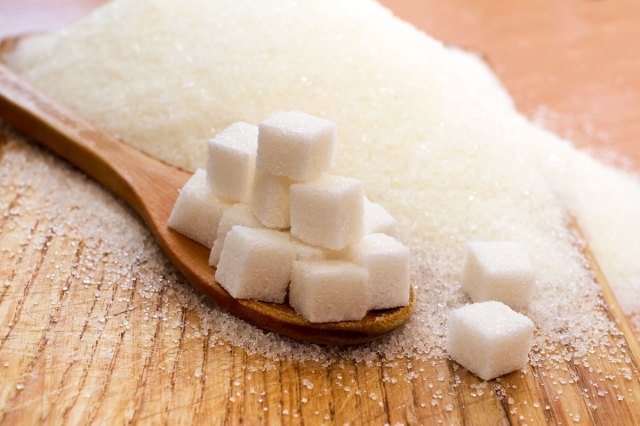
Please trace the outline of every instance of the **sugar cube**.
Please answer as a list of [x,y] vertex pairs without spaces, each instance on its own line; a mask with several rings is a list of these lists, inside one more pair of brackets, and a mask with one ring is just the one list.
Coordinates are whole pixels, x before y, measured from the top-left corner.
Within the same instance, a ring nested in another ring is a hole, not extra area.
[[259,124],[259,138],[257,160],[257,168],[279,176],[286,176],[295,181],[309,181],[317,178],[324,172],[328,171],[332,164],[335,139],[335,126],[333,122],[300,112],[293,111],[275,114]]
[[466,258],[462,280],[463,288],[474,302],[493,300],[503,302],[516,310],[527,305],[533,293],[534,281],[534,270],[526,250],[521,244],[513,242],[473,242],[468,244]]
[[207,180],[213,192],[220,197],[233,201],[248,201],[250,194],[255,166],[255,161],[257,150],[258,130],[257,126],[242,122],[236,122],[225,129],[208,142],[207,175]]
[[528,356],[532,343],[534,327],[534,323],[527,317],[514,311],[505,304],[495,301],[470,304],[454,310],[450,314],[447,321],[446,344],[448,354],[458,363],[484,380],[488,380],[524,367],[528,360]]
[[257,219],[256,219],[248,205],[240,203],[234,205],[225,211],[221,218],[218,226],[217,235],[210,253],[209,261],[209,265],[214,266],[218,264],[226,236],[233,226],[238,225],[256,228],[263,227]]
[[312,182],[293,184],[290,188],[291,234],[306,243],[334,250],[339,250],[360,240],[364,233],[364,197],[361,181],[351,178],[326,175]]
[[198,169],[181,190],[170,215],[168,222],[169,227],[206,247],[211,248],[216,236],[218,224],[222,215],[231,205],[221,200],[211,192],[206,182],[206,172],[202,169]]
[[291,264],[296,254],[286,233],[268,229],[252,228],[236,225],[227,234],[214,279],[234,298],[245,299],[253,299],[268,302],[282,303],[285,299],[290,278]]
[[260,170],[256,170],[254,181],[253,192],[251,203],[251,208],[253,213],[264,226],[271,228],[284,229],[289,228],[290,224],[290,210],[289,206],[291,181],[286,177],[274,175]]
[[396,219],[392,217],[385,208],[379,204],[372,202],[365,197],[364,205],[365,219],[365,234],[383,233],[393,237],[397,237],[397,227],[398,227]]
[[367,314],[367,286],[368,274],[366,269],[349,262],[324,260],[326,261],[294,261],[292,266],[289,302],[293,309],[310,322],[332,322],[337,321],[360,320]]
[[369,296],[368,309],[385,309],[408,305],[410,296],[410,262],[409,249],[394,238],[381,233],[368,234],[348,249],[350,259],[355,263],[367,269],[369,276]]
[[327,259],[327,250],[317,247],[308,245],[291,236],[290,239],[296,251],[296,260],[323,260]]

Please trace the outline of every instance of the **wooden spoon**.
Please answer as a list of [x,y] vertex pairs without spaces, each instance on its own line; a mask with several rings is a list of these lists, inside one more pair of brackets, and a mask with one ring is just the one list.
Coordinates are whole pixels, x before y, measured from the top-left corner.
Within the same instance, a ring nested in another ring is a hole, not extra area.
[[39,142],[89,175],[122,199],[140,215],[151,231],[159,245],[177,268],[193,286],[238,317],[263,328],[298,339],[323,344],[354,344],[366,342],[379,337],[398,327],[407,320],[415,304],[415,296],[412,288],[409,306],[370,312],[362,320],[318,324],[309,322],[294,312],[288,304],[275,304],[249,300],[233,299],[214,279],[215,269],[208,265],[209,250],[167,227],[167,220],[180,190],[191,174],[145,154],[113,138],[56,105],[22,81],[6,67],[0,64],[0,118]]

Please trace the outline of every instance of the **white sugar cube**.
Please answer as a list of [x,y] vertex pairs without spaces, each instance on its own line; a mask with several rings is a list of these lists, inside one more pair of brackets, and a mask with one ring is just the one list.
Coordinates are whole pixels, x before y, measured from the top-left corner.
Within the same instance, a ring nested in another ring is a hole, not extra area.
[[381,233],[389,235],[393,237],[397,237],[397,229],[398,225],[396,219],[392,217],[385,208],[379,204],[371,202],[365,196],[364,212],[365,210],[365,234]]
[[284,229],[289,228],[290,224],[290,210],[289,206],[291,181],[287,177],[277,176],[260,170],[256,170],[254,181],[253,192],[251,202],[251,208],[253,213],[264,226],[271,228]]
[[385,309],[408,305],[410,296],[410,260],[409,249],[394,238],[384,234],[377,233],[366,235],[348,249],[348,256],[353,262],[367,269],[369,276],[369,296],[368,309]]
[[534,327],[534,323],[527,317],[514,311],[505,304],[495,301],[470,304],[452,311],[448,317],[446,346],[448,354],[458,363],[484,380],[488,380],[524,367],[528,360],[528,356],[532,343]]
[[317,178],[324,172],[329,170],[333,162],[333,155],[335,140],[335,126],[333,122],[300,112],[294,111],[275,114],[259,124],[259,138],[257,160],[257,168],[275,175],[288,177],[293,180],[300,181],[309,181]]
[[344,177],[324,175],[320,178],[311,182],[295,184],[290,187],[291,234],[309,244],[333,250],[339,250],[358,241],[364,234],[364,199],[362,185],[360,180]]
[[212,193],[206,182],[206,172],[202,169],[198,169],[181,190],[168,220],[169,227],[204,246],[211,248],[216,236],[218,224],[223,214],[231,205],[221,200]]
[[257,150],[258,130],[257,126],[242,122],[238,122],[229,126],[208,142],[207,176],[207,180],[213,192],[220,197],[233,201],[248,201],[250,194],[255,166],[255,161]]
[[240,203],[234,205],[225,211],[221,218],[218,226],[217,235],[210,253],[209,261],[209,265],[214,266],[218,264],[226,236],[233,226],[239,225],[254,228],[258,228],[263,227],[257,219],[256,219],[248,205]]
[[286,233],[272,230],[235,226],[227,234],[216,272],[215,279],[233,298],[246,299],[253,299],[268,302],[282,303],[285,299],[290,278],[291,264],[296,254]]
[[462,280],[463,288],[474,302],[493,300],[503,302],[516,310],[527,305],[533,293],[534,285],[534,270],[526,250],[521,244],[513,242],[473,242],[468,244],[466,258]]
[[328,251],[319,247],[311,246],[304,243],[291,236],[290,239],[296,251],[296,260],[307,260],[305,261],[323,260],[327,259],[327,253]]
[[294,261],[292,266],[289,302],[293,309],[310,322],[326,322],[360,320],[367,314],[367,285],[368,275],[367,270],[350,262],[334,261]]

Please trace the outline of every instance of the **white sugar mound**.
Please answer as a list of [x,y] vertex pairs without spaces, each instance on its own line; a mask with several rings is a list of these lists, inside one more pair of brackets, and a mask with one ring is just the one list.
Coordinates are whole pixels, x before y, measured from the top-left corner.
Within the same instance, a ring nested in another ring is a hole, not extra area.
[[[113,2],[65,31],[23,41],[8,59],[10,66],[46,93],[105,130],[158,157],[191,170],[204,165],[206,139],[236,120],[256,123],[277,111],[300,110],[337,122],[338,138],[335,173],[363,179],[370,200],[383,204],[399,222],[399,238],[413,250],[412,282],[418,293],[418,306],[408,325],[383,340],[349,353],[356,357],[383,351],[389,357],[409,354],[438,353],[444,333],[443,323],[449,310],[467,301],[459,286],[465,243],[471,240],[511,240],[525,244],[537,271],[536,296],[526,312],[537,324],[536,345],[560,340],[580,355],[601,342],[613,327],[600,308],[599,290],[585,266],[576,240],[569,229],[570,215],[575,217],[614,287],[629,309],[639,304],[640,276],[640,185],[637,178],[602,165],[550,133],[534,126],[514,110],[511,100],[483,64],[463,53],[451,50],[395,17],[373,1],[213,0],[122,0]],[[292,353],[290,342],[254,331],[237,320],[225,315],[213,324],[214,336],[237,335],[243,329],[243,347],[275,356]]]

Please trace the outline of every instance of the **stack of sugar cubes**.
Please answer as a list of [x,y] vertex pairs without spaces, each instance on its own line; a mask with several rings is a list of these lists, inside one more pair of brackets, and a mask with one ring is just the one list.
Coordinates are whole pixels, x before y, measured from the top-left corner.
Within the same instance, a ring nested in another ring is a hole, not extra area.
[[300,112],[277,113],[256,126],[240,122],[231,125],[208,142],[207,169],[198,169],[181,191],[169,219],[169,227],[211,249],[209,264],[216,267],[215,280],[234,298],[283,303],[287,297],[291,307],[310,322],[330,322],[362,319],[369,310],[385,309],[408,305],[410,296],[409,271],[409,250],[395,238],[397,222],[381,205],[369,201],[364,195],[362,182],[356,179],[328,174],[333,162],[336,129],[332,122]]
[[470,304],[454,310],[449,315],[447,326],[447,351],[454,360],[484,380],[488,380],[524,367],[527,362],[533,339],[534,323],[526,316],[515,311],[526,307],[533,293],[534,287],[534,270],[526,249],[520,244],[513,242],[473,242],[468,244],[462,282],[463,289],[475,303]]

